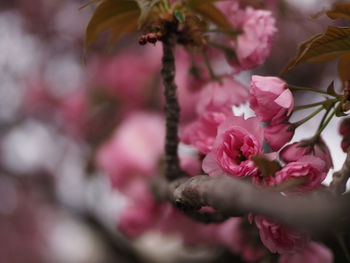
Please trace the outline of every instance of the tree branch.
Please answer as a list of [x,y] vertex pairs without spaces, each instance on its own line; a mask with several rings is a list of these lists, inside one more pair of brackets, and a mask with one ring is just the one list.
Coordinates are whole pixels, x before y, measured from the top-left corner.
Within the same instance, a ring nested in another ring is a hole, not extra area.
[[338,195],[343,194],[346,190],[346,184],[350,177],[350,148],[347,153],[347,156],[345,161],[341,169],[333,174],[333,179],[330,185],[330,189],[333,194]]
[[284,224],[304,229],[311,232],[319,232],[328,231],[337,225],[343,219],[350,207],[350,196],[346,195],[338,197],[334,197],[326,191],[321,191],[311,194],[285,197],[278,192],[265,189],[259,188],[241,179],[230,177],[210,177],[205,175],[201,175],[190,178],[182,178],[169,183],[160,177],[152,182],[153,190],[157,198],[161,200],[165,200],[172,203],[182,210],[187,211],[197,211],[204,206],[209,206],[223,214],[223,217],[228,217],[243,216],[249,213],[263,215],[274,219]]
[[168,180],[171,181],[178,178],[185,173],[181,170],[179,165],[178,148],[179,141],[178,134],[178,130],[179,116],[180,110],[177,98],[176,91],[177,87],[174,81],[175,75],[175,61],[173,51],[173,46],[175,46],[171,43],[171,39],[170,37],[163,40],[163,56],[162,61],[163,67],[161,73],[163,79],[164,89],[164,94],[166,102],[165,108],[166,122],[166,130],[165,153],[165,175]]

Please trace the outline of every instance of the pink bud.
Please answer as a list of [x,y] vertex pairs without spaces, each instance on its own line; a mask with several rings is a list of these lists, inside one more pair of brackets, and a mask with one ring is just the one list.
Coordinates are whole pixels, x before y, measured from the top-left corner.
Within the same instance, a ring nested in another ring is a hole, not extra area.
[[350,134],[350,118],[345,118],[347,119],[343,119],[339,127],[339,133],[344,136],[349,136]]
[[291,125],[290,123],[287,122],[274,125],[267,126],[265,129],[265,134],[264,132],[265,139],[269,144],[273,150],[277,151],[278,150],[293,138],[294,134],[294,129]]
[[139,37],[139,44],[142,45],[146,45],[147,44],[147,40],[146,36],[143,35]]
[[299,263],[303,262],[312,263],[332,263],[333,261],[333,256],[331,250],[323,245],[315,242],[310,242],[309,244],[300,251],[299,251],[292,253],[282,254],[278,262],[279,263]]
[[333,165],[332,158],[329,150],[327,146],[321,138],[317,142],[313,143],[310,140],[310,143],[306,140],[287,145],[288,146],[284,147],[280,153],[280,159],[287,163],[294,162],[299,160],[305,156],[314,156],[319,158],[325,162],[325,171],[327,172]]
[[286,83],[282,80],[276,77],[266,77],[254,75],[251,82],[250,87],[250,106],[255,112],[260,121],[265,122],[269,122],[272,124],[276,124],[287,120],[291,113],[293,109],[294,105],[294,99],[292,94],[290,90],[286,88]]
[[279,224],[272,220],[261,216],[255,216],[255,222],[259,230],[260,239],[265,246],[273,253],[281,253],[279,254],[293,252],[299,249],[304,248],[307,243],[308,245],[308,239],[307,235],[294,229],[288,228]]
[[154,33],[150,33],[148,34],[147,35],[147,41],[150,43],[155,44],[157,42],[158,38],[156,34]]

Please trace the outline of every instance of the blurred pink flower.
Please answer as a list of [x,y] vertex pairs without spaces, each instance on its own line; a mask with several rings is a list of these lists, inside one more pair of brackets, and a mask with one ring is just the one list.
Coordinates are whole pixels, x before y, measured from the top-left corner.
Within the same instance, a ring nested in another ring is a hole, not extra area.
[[286,181],[293,179],[298,179],[302,180],[300,184],[294,188],[284,192],[293,193],[303,193],[312,191],[316,189],[320,186],[322,181],[326,178],[327,174],[324,170],[325,165],[324,161],[317,157],[311,156],[305,156],[295,162],[291,162],[286,165],[279,171],[275,175],[274,180],[269,181],[270,185],[278,185]]
[[24,113],[36,113],[36,112],[40,114],[50,112],[57,106],[58,102],[58,98],[55,97],[50,90],[46,82],[43,77],[32,77],[26,81],[23,96],[22,106]]
[[266,59],[270,53],[272,43],[272,39],[277,30],[275,26],[275,20],[273,17],[271,12],[266,10],[256,10],[248,7],[245,11],[244,23],[241,28],[243,32],[242,34],[238,35],[236,44],[236,51],[240,67],[245,70],[261,65]]
[[304,233],[293,230],[281,225],[270,219],[266,218],[262,216],[255,216],[255,222],[259,230],[260,238],[262,242],[272,253],[276,253],[276,252],[281,254],[295,251],[300,250],[305,247],[308,243],[309,239]]
[[200,113],[207,111],[215,111],[232,112],[232,106],[240,104],[245,102],[248,98],[248,90],[241,84],[235,80],[234,80],[232,76],[226,76],[221,79],[221,83],[217,81],[208,83],[200,93],[198,102],[197,107],[197,112]]
[[218,4],[220,9],[222,10],[235,29],[243,32],[238,35],[236,40],[229,40],[229,44],[236,50],[236,59],[228,59],[229,62],[237,71],[250,69],[261,65],[266,59],[270,53],[272,44],[272,39],[277,30],[275,26],[275,20],[270,11],[266,10],[258,10],[248,7],[244,10],[238,8],[237,1],[225,1]]
[[97,152],[97,166],[109,176],[114,186],[124,192],[134,180],[147,178],[155,174],[157,167],[157,163],[163,152],[164,136],[164,121],[159,115],[151,113],[142,112],[134,113],[122,122],[110,140],[104,143]]
[[218,241],[215,235],[218,228],[218,224],[203,224],[193,220],[168,203],[158,203],[148,189],[148,186],[146,182],[142,182],[133,186],[133,191],[129,197],[131,197],[131,205],[125,208],[120,217],[118,223],[119,229],[126,235],[131,238],[135,238],[150,230],[159,231],[167,235],[177,235],[181,237],[186,245],[193,246],[207,244],[218,245]]
[[181,169],[185,171],[188,175],[193,176],[199,175],[201,171],[201,163],[198,156],[196,155],[181,155],[180,153],[180,165]]
[[273,125],[269,125],[265,128],[264,133],[265,140],[266,140],[273,150],[277,151],[278,150],[292,139],[294,135],[294,128],[290,126],[292,125],[290,123],[286,122],[282,123]]
[[218,242],[216,236],[218,225],[216,224],[204,224],[194,220],[185,215],[171,205],[167,205],[159,219],[159,223],[157,228],[164,233],[169,234],[176,234],[181,236],[185,244],[189,246],[203,245],[207,245],[209,244],[213,246],[218,245]]
[[298,161],[300,159],[305,156],[314,156],[319,158],[325,162],[325,172],[327,172],[332,166],[333,168],[333,163],[331,155],[328,147],[322,139],[320,139],[314,144],[308,144],[307,140],[293,143],[286,146],[281,150],[280,155],[280,159],[287,163],[292,162]]
[[60,105],[60,109],[63,119],[63,124],[67,130],[75,135],[82,135],[84,132],[84,124],[86,124],[88,111],[88,100],[86,91],[79,91],[68,95],[61,101]]
[[242,218],[230,218],[223,223],[219,225],[217,234],[219,242],[224,246],[230,249],[234,253],[240,255],[245,261],[250,262],[255,262],[262,258],[266,252],[263,246],[258,244],[254,244],[250,238],[248,233],[245,233],[244,229],[242,226]]
[[282,80],[276,77],[266,77],[255,75],[252,78],[250,85],[250,106],[255,112],[260,121],[265,122],[271,122],[271,124],[276,124],[286,120],[290,115],[293,109],[294,105],[294,99],[292,94],[290,90],[286,88],[286,83]]
[[118,228],[126,235],[131,238],[135,238],[141,235],[145,232],[149,230],[154,229],[157,225],[160,217],[167,204],[161,203],[156,202],[152,195],[149,191],[145,182],[140,183],[136,182],[135,183],[132,188],[132,192],[129,192],[132,204],[125,208],[122,213],[118,221]]
[[184,127],[183,131],[181,133],[181,141],[185,143],[193,146],[197,148],[199,152],[205,154],[210,152],[212,148],[215,138],[217,134],[217,129],[220,124],[223,123],[226,118],[226,114],[219,112],[204,112],[199,118],[191,123]]
[[[175,82],[177,86],[178,96],[179,103],[181,108],[180,116],[181,122],[187,122],[195,119],[196,115],[196,105],[199,100],[199,92],[202,87],[209,81],[209,76],[207,70],[202,67],[203,64],[198,56],[194,55],[193,54],[192,59],[189,53],[182,48],[178,48],[175,55],[176,57],[176,71]],[[192,64],[191,60],[194,60],[196,70],[196,74],[191,70]]]
[[263,138],[263,130],[257,118],[250,118],[246,120],[242,117],[230,116],[218,127],[218,133],[215,140],[212,151],[206,156],[203,162],[203,170],[211,176],[221,175],[219,174],[227,173],[233,176],[242,177],[255,174],[258,170],[250,159],[251,156],[259,154],[261,150]]
[[109,93],[108,95],[117,99],[127,111],[137,109],[144,107],[147,102],[153,95],[155,85],[159,85],[156,77],[160,70],[161,64],[161,50],[159,45],[155,46],[143,47],[143,49],[139,49],[133,48],[125,49],[112,58],[99,59],[92,67],[93,82],[100,88],[102,88]]
[[321,244],[314,242],[310,242],[303,250],[293,253],[289,253],[281,255],[279,259],[278,263],[300,263],[304,262],[311,263],[332,263],[333,261],[333,255],[330,249]]

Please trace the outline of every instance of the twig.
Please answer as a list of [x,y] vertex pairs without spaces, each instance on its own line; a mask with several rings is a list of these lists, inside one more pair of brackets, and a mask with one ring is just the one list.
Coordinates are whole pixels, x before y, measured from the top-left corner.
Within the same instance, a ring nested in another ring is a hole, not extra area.
[[350,177],[350,148],[347,153],[347,156],[341,169],[333,174],[333,179],[330,185],[330,189],[333,194],[338,195],[343,194],[346,190],[346,186],[347,182]]
[[178,130],[179,116],[180,110],[176,94],[176,85],[174,81],[175,75],[175,63],[173,51],[173,44],[171,43],[171,39],[164,39],[163,42],[163,56],[162,60],[163,66],[161,73],[163,80],[164,88],[164,94],[166,102],[165,108],[166,122],[166,130],[165,153],[165,175],[168,180],[171,181],[178,178],[183,175],[179,165],[178,148],[179,139],[178,136]]

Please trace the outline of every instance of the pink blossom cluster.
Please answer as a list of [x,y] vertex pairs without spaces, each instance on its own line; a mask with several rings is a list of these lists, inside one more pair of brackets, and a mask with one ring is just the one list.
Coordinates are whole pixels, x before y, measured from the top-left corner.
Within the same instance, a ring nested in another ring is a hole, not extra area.
[[[197,153],[193,155],[184,155],[180,152],[181,166],[191,177],[199,174],[202,170],[210,176],[228,176],[247,179],[261,187],[277,187],[293,181],[293,188],[284,188],[283,194],[287,195],[308,193],[322,187],[322,183],[332,165],[332,159],[326,145],[321,139],[314,143],[302,142],[286,145],[294,136],[294,126],[288,122],[294,107],[293,96],[285,81],[275,77],[265,77],[253,75],[249,90],[236,80],[236,74],[240,71],[256,67],[264,62],[271,49],[272,38],[276,31],[274,19],[270,11],[254,9],[250,7],[242,9],[236,1],[221,1],[216,4],[225,13],[230,23],[241,33],[234,39],[230,39],[225,43],[235,50],[237,58],[228,60],[233,69],[231,73],[212,76],[212,72],[203,66],[203,59],[180,50],[176,51],[177,65],[176,82],[178,86],[178,95],[182,112],[180,138],[182,143],[193,147]],[[149,230],[160,231],[166,234],[178,233],[187,245],[201,245],[224,246],[238,254],[249,263],[262,259],[269,253],[280,253],[279,263],[292,262],[331,262],[332,256],[327,248],[311,241],[308,235],[297,229],[292,229],[259,215],[251,215],[252,221],[247,227],[242,227],[247,220],[242,218],[232,218],[223,223],[206,225],[193,221],[168,204],[158,202],[152,194],[148,186],[149,180],[160,172],[162,159],[164,132],[164,121],[157,112],[138,112],[146,103],[150,95],[159,94],[144,87],[154,80],[150,77],[155,70],[159,70],[159,64],[152,61],[159,61],[159,52],[155,46],[151,58],[146,59],[151,63],[140,65],[145,59],[138,60],[138,55],[126,53],[107,64],[107,68],[97,74],[98,81],[124,103],[132,102],[122,114],[122,120],[110,138],[98,149],[96,163],[99,168],[108,175],[114,188],[129,197],[129,204],[123,212],[117,223],[120,230],[130,238],[136,238]],[[278,162],[281,167],[275,174],[263,175],[260,168],[254,161],[255,156],[263,157],[272,162]],[[248,102],[256,117],[247,118],[233,115],[232,107]],[[266,152],[264,145],[266,141],[270,146],[275,152]],[[157,95],[154,101],[159,102]],[[257,243],[256,236],[260,237]]]
[[[294,106],[294,99],[284,80],[274,77],[253,76],[250,87],[249,100],[251,108],[255,111],[256,116],[246,119],[242,116],[236,116],[226,109],[240,102],[236,100],[228,100],[230,92],[224,100],[216,100],[211,97],[220,96],[220,92],[214,92],[211,96],[207,95],[205,100],[199,102],[197,109],[206,109],[197,120],[184,128],[182,135],[182,141],[195,147],[203,157],[202,170],[211,176],[251,177],[253,183],[263,186],[275,187],[283,184],[287,185],[287,181],[297,181],[292,187],[282,190],[286,195],[307,193],[318,189],[332,166],[332,161],[329,150],[321,138],[316,141],[303,141],[288,145],[281,150],[279,154],[275,153],[264,153],[263,146],[264,141],[268,142],[274,150],[278,150],[284,145],[291,140],[293,132],[288,130],[288,121]],[[256,215],[254,221],[258,228],[261,241],[271,252],[283,254],[282,260],[288,261],[290,257],[297,258],[301,255],[307,256],[306,247],[316,247],[321,250],[329,251],[321,245],[310,243],[309,237],[303,232],[283,226],[273,220]],[[263,177],[258,166],[253,161],[253,156],[262,156],[271,161],[280,161],[282,167],[274,174]],[[286,130],[271,134],[271,129],[279,125],[287,126]],[[203,101],[212,101],[211,105],[206,103],[207,108],[202,106]],[[255,255],[261,253],[256,250]],[[243,96],[240,103],[244,102]],[[261,124],[265,123],[265,127]]]
[[257,67],[265,61],[271,51],[272,39],[277,30],[275,26],[275,20],[270,10],[255,9],[251,7],[247,7],[244,9],[240,8],[239,1],[231,1],[227,0],[225,1],[220,1],[216,4],[220,10],[224,13],[231,24],[239,33],[235,39],[230,38],[224,43],[235,50],[236,56],[228,57],[228,61],[234,68],[237,71],[245,70]]

